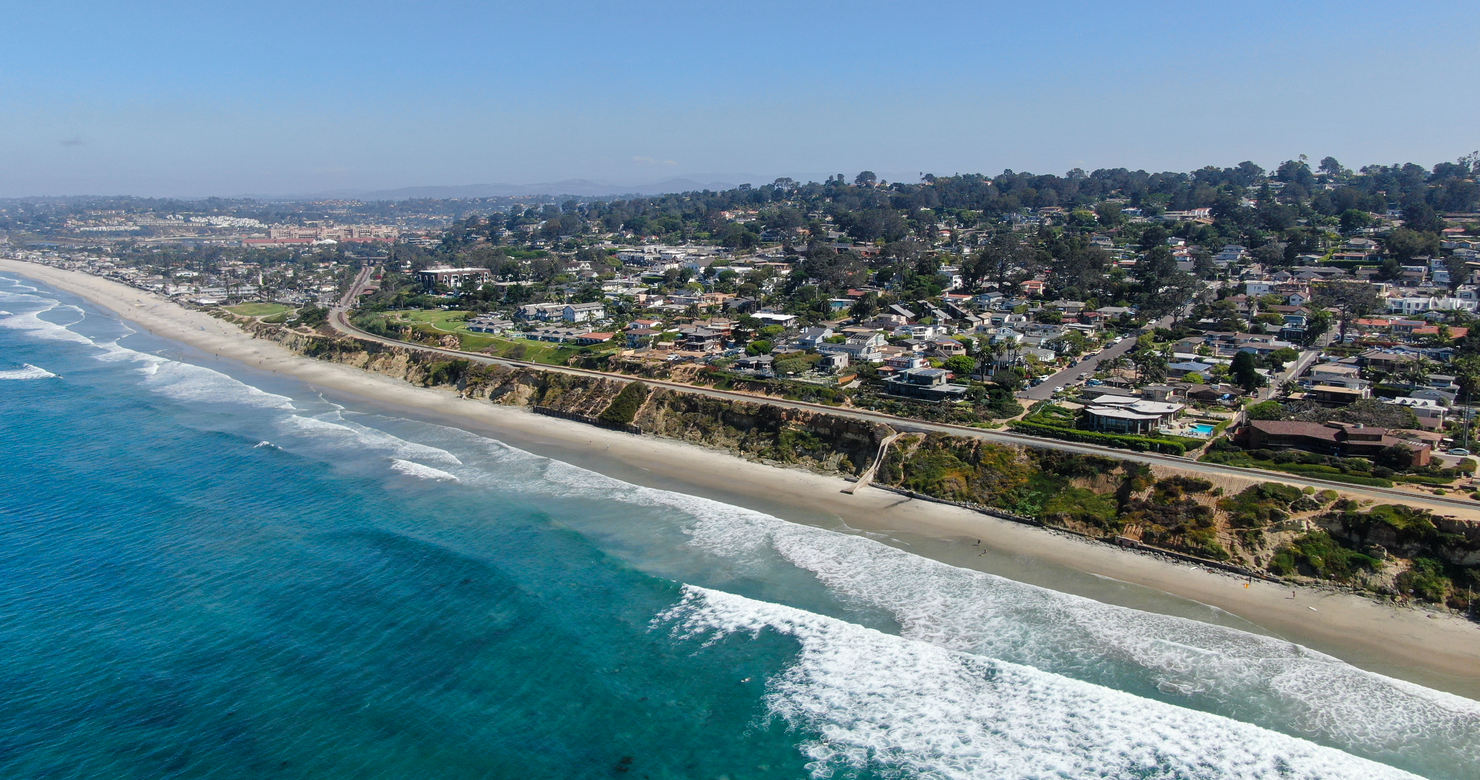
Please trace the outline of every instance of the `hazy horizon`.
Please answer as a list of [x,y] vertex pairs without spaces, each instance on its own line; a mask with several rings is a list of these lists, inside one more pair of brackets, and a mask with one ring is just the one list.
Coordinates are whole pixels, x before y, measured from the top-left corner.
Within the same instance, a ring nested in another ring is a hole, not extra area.
[[918,181],[918,175],[1114,168],[1179,171],[1251,160],[1269,169],[1301,154],[1336,157],[1347,165],[1451,161],[1480,146],[1480,107],[1458,87],[1480,76],[1471,5],[1450,1],[1403,9],[1375,3],[1250,4],[1228,9],[1149,3],[1083,9],[968,3],[751,4],[726,9],[647,1],[613,8],[572,2],[558,8],[441,3],[425,7],[373,2],[305,8],[276,1],[229,9],[166,2],[145,11],[86,3],[13,9],[1,34],[0,197],[90,195],[283,197],[493,184],[528,185],[579,179],[626,188],[677,179],[739,183],[874,170],[887,180]]

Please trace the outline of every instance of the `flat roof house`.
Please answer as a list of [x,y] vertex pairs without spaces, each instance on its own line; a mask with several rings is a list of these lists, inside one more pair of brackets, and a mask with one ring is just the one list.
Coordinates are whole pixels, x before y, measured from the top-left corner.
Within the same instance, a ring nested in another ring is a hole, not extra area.
[[943,369],[927,368],[916,368],[901,371],[885,380],[887,390],[890,394],[936,401],[958,400],[963,397],[967,389],[964,385],[948,383],[951,373]]

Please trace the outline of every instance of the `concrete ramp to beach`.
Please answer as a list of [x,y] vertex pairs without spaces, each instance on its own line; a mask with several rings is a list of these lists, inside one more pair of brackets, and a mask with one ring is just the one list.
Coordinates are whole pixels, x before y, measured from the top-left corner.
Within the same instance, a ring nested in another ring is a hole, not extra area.
[[882,440],[871,465],[860,475],[856,482],[843,489],[842,493],[855,494],[859,489],[869,485],[886,453],[888,446],[903,434],[896,432]]

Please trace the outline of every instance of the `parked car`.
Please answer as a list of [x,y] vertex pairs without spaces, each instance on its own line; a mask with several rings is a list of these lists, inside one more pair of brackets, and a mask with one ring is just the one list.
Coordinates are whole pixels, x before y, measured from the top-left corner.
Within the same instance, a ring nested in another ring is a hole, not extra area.
[[1448,454],[1456,456],[1468,456],[1471,454],[1469,450],[1464,448],[1453,448],[1448,450]]

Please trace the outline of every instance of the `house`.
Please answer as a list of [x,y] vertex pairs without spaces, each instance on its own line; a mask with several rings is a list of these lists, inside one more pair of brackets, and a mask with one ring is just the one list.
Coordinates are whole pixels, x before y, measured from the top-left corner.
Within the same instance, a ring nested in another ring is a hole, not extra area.
[[1167,421],[1177,416],[1185,408],[1183,404],[1143,400],[1122,396],[1105,394],[1095,399],[1083,411],[1084,423],[1089,430],[1105,432],[1137,434],[1150,433]]
[[1167,371],[1169,375],[1175,378],[1181,378],[1194,373],[1206,378],[1214,367],[1212,364],[1195,361],[1185,361],[1181,362],[1173,363],[1167,365]]
[[966,355],[966,348],[961,342],[953,339],[945,338],[940,338],[932,341],[929,351],[933,354],[940,357],[949,357],[962,355]]
[[467,324],[467,329],[474,332],[493,333],[500,333],[513,329],[515,323],[494,315],[483,315],[470,320]]
[[1330,362],[1314,365],[1299,381],[1305,388],[1305,395],[1307,399],[1326,406],[1342,406],[1370,397],[1370,383],[1360,377],[1360,370],[1356,365],[1337,362]]
[[758,356],[747,356],[739,358],[731,365],[732,370],[768,375],[773,373],[774,358],[770,355],[760,355]]
[[804,349],[815,349],[821,344],[834,335],[832,328],[828,327],[808,327],[803,330],[797,341],[798,345]]
[[625,331],[626,345],[629,349],[639,349],[649,345],[662,332],[652,328],[630,328]]
[[888,357],[884,362],[884,368],[896,371],[906,371],[918,368],[925,368],[929,366],[928,361],[924,358],[911,354]]
[[818,364],[819,369],[825,371],[835,373],[847,368],[850,362],[848,354],[844,352],[832,352],[823,356],[822,360]]
[[789,326],[797,317],[793,315],[781,313],[761,311],[753,314],[754,318],[768,324],[776,324],[784,327]]
[[417,272],[418,279],[425,290],[432,291],[440,287],[450,288],[455,290],[470,282],[480,285],[486,283],[491,280],[491,275],[489,270],[485,268],[464,268],[434,267]]
[[565,304],[561,310],[561,319],[568,323],[577,323],[603,319],[605,316],[604,305],[598,302],[590,303]]
[[542,303],[540,304],[527,304],[519,306],[515,314],[515,319],[523,322],[538,321],[543,322],[561,318],[561,313],[564,305],[553,303]]
[[872,363],[882,360],[880,349],[886,342],[881,334],[875,333],[868,336],[850,336],[842,344],[826,343],[819,344],[817,348],[822,354],[837,353],[846,353],[853,363]]
[[1255,420],[1250,422],[1240,431],[1245,445],[1252,449],[1296,449],[1320,454],[1338,456],[1373,457],[1386,448],[1395,446],[1407,449],[1410,453],[1408,467],[1428,465],[1433,448],[1427,443],[1418,443],[1396,436],[1389,429],[1339,423],[1316,423],[1312,422]]
[[615,334],[611,332],[589,332],[578,335],[574,339],[575,343],[582,346],[590,346],[607,342],[612,339]]
[[681,349],[700,352],[718,352],[723,345],[724,335],[721,331],[700,327],[687,327],[679,329],[678,343]]
[[885,379],[886,392],[890,394],[936,401],[960,400],[968,389],[963,385],[953,384],[948,381],[952,375],[944,369],[924,368],[915,368],[899,372],[895,375]]

